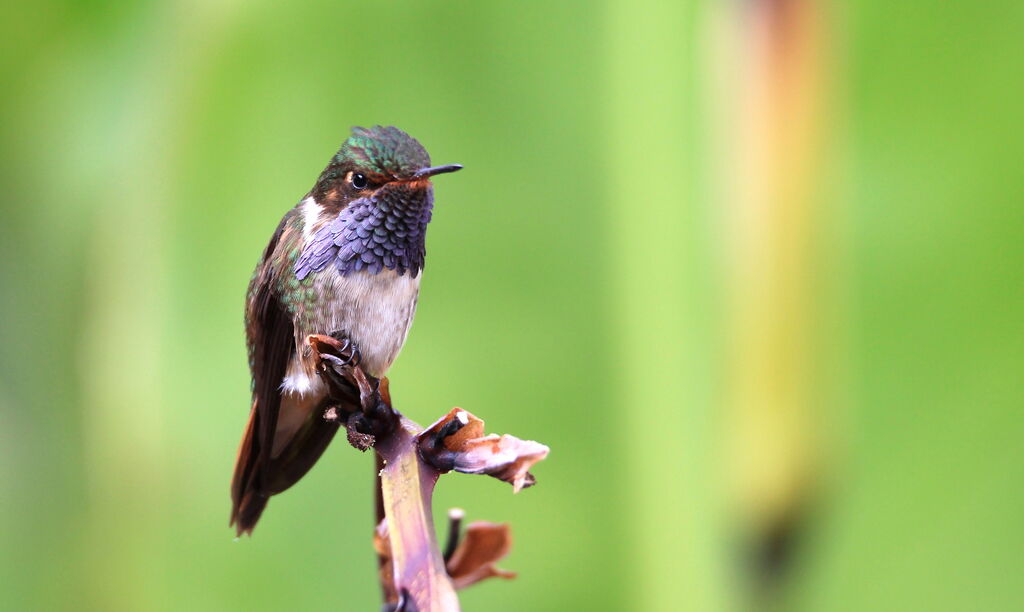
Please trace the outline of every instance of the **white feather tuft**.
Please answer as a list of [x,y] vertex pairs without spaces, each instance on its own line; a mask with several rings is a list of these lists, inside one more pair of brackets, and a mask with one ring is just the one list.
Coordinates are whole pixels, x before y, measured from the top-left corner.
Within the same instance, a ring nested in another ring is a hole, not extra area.
[[302,396],[314,392],[319,393],[322,389],[323,383],[317,376],[311,377],[303,372],[297,372],[284,377],[280,386],[281,391],[296,394]]

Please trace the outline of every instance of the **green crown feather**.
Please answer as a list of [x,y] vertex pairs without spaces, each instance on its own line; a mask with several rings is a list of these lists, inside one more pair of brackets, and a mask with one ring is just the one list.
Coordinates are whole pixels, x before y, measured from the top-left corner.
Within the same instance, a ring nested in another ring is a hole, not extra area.
[[374,126],[370,128],[352,127],[352,134],[344,143],[335,157],[335,163],[350,161],[380,174],[395,174],[401,176],[410,176],[419,169],[430,166],[429,155],[420,143],[405,132],[393,126]]

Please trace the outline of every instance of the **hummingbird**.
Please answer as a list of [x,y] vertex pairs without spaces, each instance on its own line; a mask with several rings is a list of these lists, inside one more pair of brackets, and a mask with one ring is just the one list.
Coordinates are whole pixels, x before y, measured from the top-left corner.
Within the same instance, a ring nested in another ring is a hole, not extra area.
[[458,164],[433,166],[423,145],[396,126],[367,128],[355,127],[304,198],[284,215],[263,253],[250,282],[246,298],[245,323],[252,384],[252,409],[238,452],[232,485],[231,523],[240,535],[252,531],[272,495],[283,492],[304,476],[323,453],[339,426],[322,418],[330,402],[327,385],[318,376],[307,336],[313,334],[342,336],[354,343],[363,372],[379,379],[385,375],[403,347],[415,313],[425,258],[425,233],[433,211],[433,176],[462,169]]

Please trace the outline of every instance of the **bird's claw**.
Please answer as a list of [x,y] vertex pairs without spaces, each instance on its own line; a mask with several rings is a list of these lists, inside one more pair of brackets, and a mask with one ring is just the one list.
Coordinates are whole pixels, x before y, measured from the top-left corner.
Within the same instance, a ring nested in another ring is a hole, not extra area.
[[339,403],[351,403],[359,400],[362,395],[358,378],[361,371],[359,364],[361,360],[359,352],[354,342],[345,337],[339,338],[334,335],[316,335],[307,336],[307,343],[312,351],[317,370],[329,387],[331,396]]
[[361,355],[355,343],[346,336],[339,337],[335,334],[331,336],[341,344],[337,347],[338,357],[338,361],[341,365],[355,367],[361,363]]
[[397,419],[390,405],[390,397],[386,379],[377,379],[367,374],[360,365],[360,355],[355,343],[343,335],[334,334],[330,335],[309,335],[307,341],[313,353],[318,373],[328,385],[332,403],[324,412],[324,419],[345,424],[350,444],[363,451],[373,446],[376,438],[393,430]]

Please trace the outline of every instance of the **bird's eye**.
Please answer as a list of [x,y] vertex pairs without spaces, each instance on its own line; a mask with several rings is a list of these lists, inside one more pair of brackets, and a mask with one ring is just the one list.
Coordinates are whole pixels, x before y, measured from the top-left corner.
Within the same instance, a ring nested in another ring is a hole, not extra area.
[[361,173],[352,173],[350,176],[350,182],[352,186],[356,190],[362,190],[366,188],[368,183],[367,179],[365,175]]

